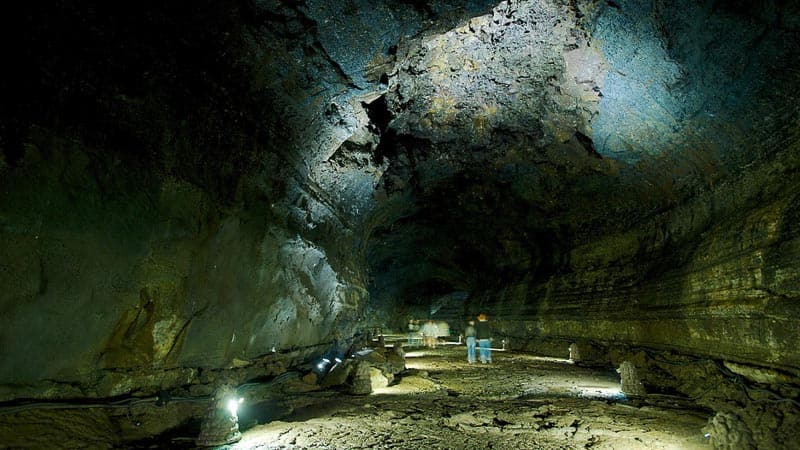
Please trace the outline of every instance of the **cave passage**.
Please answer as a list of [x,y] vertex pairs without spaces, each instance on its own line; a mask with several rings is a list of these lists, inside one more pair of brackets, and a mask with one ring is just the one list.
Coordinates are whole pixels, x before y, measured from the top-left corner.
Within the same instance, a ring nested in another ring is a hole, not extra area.
[[[21,5],[7,17],[0,125],[0,448],[515,448],[647,448],[796,449],[800,419],[800,40],[800,2],[793,0],[716,1],[712,0],[201,0],[128,4],[72,0]],[[466,362],[466,329],[486,314],[495,355],[491,364]]]
[[699,430],[705,425],[708,412],[678,397],[661,396],[631,401],[621,392],[619,376],[614,370],[606,371],[577,366],[568,359],[536,357],[529,354],[507,352],[495,354],[492,365],[467,364],[463,347],[447,346],[433,350],[412,349],[406,356],[407,370],[397,384],[376,389],[372,395],[342,398],[328,393],[307,401],[286,418],[248,429],[233,449],[290,447],[307,448],[463,448],[544,449],[596,447],[603,448],[645,449],[649,448],[698,449],[708,448],[708,441]]

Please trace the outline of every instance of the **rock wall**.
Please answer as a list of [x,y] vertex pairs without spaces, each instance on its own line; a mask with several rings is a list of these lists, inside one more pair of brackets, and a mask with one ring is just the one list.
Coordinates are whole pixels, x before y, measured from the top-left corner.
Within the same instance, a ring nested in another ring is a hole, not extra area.
[[[443,34],[428,36],[399,54],[397,72],[390,77],[386,103],[391,117],[379,149],[388,162],[378,191],[380,198],[368,257],[374,276],[370,282],[371,304],[385,309],[384,319],[399,326],[448,295],[466,291],[468,298],[459,305],[462,320],[485,310],[494,318],[498,336],[512,346],[566,358],[576,348],[583,362],[627,367],[642,383],[642,392],[689,395],[721,414],[712,424],[719,448],[739,439],[767,448],[786,448],[798,418],[797,353],[798,235],[793,223],[798,204],[797,52],[787,42],[797,37],[797,5],[756,2],[748,5],[713,2],[508,2]],[[726,439],[720,430],[727,426],[733,430]]]
[[[793,266],[798,257],[798,236],[793,217],[797,214],[798,191],[794,183],[777,181],[796,169],[766,168],[716,190],[648,223],[627,232],[599,238],[572,249],[568,273],[553,276],[545,283],[518,283],[486,298],[504,322],[522,312],[530,319],[524,321],[527,333],[518,333],[520,323],[509,322],[506,330],[521,346],[526,339],[555,338],[568,343],[553,351],[565,357],[570,340],[668,349],[762,365],[796,373],[798,369],[797,334],[794,330],[800,274]],[[764,183],[762,178],[769,175],[772,183]]]
[[8,52],[13,68],[0,85],[5,100],[0,117],[0,303],[2,313],[0,398],[112,396],[135,392],[140,395],[184,385],[213,384],[212,371],[228,370],[235,381],[278,373],[354,336],[367,300],[364,218],[372,206],[372,193],[386,166],[372,157],[380,134],[371,104],[383,91],[400,42],[487,11],[491,2],[434,1],[424,4],[370,0],[341,3],[225,0],[136,6],[79,2],[24,6],[9,29],[17,44]]
[[[178,386],[204,394],[224,376],[236,381],[277,374],[351,338],[364,317],[404,326],[407,316],[447,304],[448,314],[488,311],[511,346],[566,356],[571,343],[585,362],[627,363],[646,389],[674,390],[692,395],[713,391],[706,403],[721,413],[711,428],[751,428],[754,442],[775,443],[755,421],[762,403],[795,406],[797,373],[798,207],[797,47],[800,11],[790,2],[582,1],[351,1],[226,0],[129,7],[77,2],[25,6],[17,23],[10,75],[0,86],[6,100],[0,112],[0,341],[0,398],[144,395]],[[723,400],[728,395],[749,406],[740,416]]]
[[715,448],[792,448],[793,430],[800,422],[797,379],[800,369],[797,326],[800,274],[795,264],[800,258],[800,239],[797,222],[800,192],[794,179],[798,165],[796,150],[785,153],[773,166],[763,167],[628,232],[604,236],[571,250],[569,270],[543,283],[527,280],[477,294],[464,312],[487,311],[494,316],[497,339],[505,339],[512,347],[563,358],[579,354],[577,362],[635,369],[642,384],[633,394],[686,394],[717,413],[706,429]]
[[245,207],[224,207],[202,188],[178,179],[131,170],[86,153],[80,146],[54,140],[27,147],[22,163],[6,174],[0,203],[3,294],[0,298],[5,324],[0,334],[5,356],[0,369],[3,398],[42,395],[41,388],[53,388],[43,395],[68,396],[115,396],[135,390],[145,392],[196,382],[201,369],[245,366],[262,357],[299,351],[321,352],[339,336],[351,335],[365,300],[354,261],[328,255],[324,247],[289,231],[285,219],[264,204]]
[[[377,150],[387,165],[377,189],[368,259],[375,277],[370,290],[377,304],[389,304],[398,298],[421,298],[420,302],[456,291],[472,291],[522,277],[535,284],[552,276],[572,271],[573,248],[587,246],[599,236],[635,235],[643,223],[665,223],[664,214],[737,178],[743,173],[769,163],[776,153],[790,151],[797,139],[794,85],[797,81],[796,50],[782,44],[796,36],[796,11],[788,6],[777,11],[767,2],[743,9],[704,2],[551,2],[500,2],[489,15],[478,16],[445,33],[422,37],[417,44],[399,48],[397,70],[389,77],[385,103],[390,119]],[[427,249],[419,254],[394,250],[413,247]]]

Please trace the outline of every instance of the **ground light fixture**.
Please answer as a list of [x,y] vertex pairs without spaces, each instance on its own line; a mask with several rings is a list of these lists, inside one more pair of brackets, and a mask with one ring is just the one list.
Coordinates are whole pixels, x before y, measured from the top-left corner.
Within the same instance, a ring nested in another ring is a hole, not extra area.
[[231,386],[225,385],[217,390],[214,395],[211,404],[206,412],[205,416],[201,425],[201,430],[196,442],[197,445],[203,447],[210,447],[230,444],[240,441],[242,436],[239,430],[238,419],[238,408],[242,404],[244,399],[238,396],[236,388]]
[[238,417],[237,412],[238,414],[238,408],[241,403],[243,403],[244,399],[240,397],[238,398],[234,397],[230,397],[227,401],[226,406],[228,410],[232,417]]

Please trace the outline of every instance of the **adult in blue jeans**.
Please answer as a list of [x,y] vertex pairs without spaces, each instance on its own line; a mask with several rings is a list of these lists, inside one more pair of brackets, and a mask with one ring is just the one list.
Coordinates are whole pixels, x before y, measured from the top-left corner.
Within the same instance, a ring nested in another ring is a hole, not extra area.
[[480,357],[482,364],[491,363],[491,328],[486,314],[482,313],[478,317],[478,321],[475,327],[476,329],[476,336],[480,350]]
[[464,333],[466,341],[467,349],[468,362],[471,364],[476,361],[475,355],[476,345],[476,330],[474,326],[476,322],[472,321],[469,321]]

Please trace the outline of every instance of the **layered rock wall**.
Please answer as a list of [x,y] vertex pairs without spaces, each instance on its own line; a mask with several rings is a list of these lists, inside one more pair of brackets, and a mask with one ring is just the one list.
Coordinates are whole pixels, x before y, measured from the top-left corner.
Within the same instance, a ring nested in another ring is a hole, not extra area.
[[[568,342],[551,351],[566,357],[570,340],[583,340],[610,345],[646,346],[765,365],[795,373],[799,366],[795,322],[800,274],[794,266],[799,257],[797,227],[792,224],[798,208],[796,185],[782,183],[762,184],[752,173],[738,183],[726,186],[655,221],[625,233],[600,238],[571,250],[569,273],[554,276],[544,284],[517,284],[506,288],[491,302],[502,321],[522,312],[529,317],[524,335],[514,331],[520,324],[508,323],[507,332],[521,340],[547,337]],[[785,172],[779,169],[764,169],[763,172]]]
[[477,295],[469,310],[488,310],[494,314],[497,336],[512,347],[564,358],[576,358],[576,362],[616,367],[637,373],[637,387],[625,391],[632,395],[661,394],[684,394],[716,412],[705,431],[715,448],[792,448],[794,430],[800,423],[797,377],[800,372],[800,338],[797,332],[797,316],[800,303],[800,238],[797,221],[800,193],[794,180],[798,165],[795,155],[749,174],[631,231],[600,238],[571,250],[569,273],[552,276],[548,282],[523,281]]

